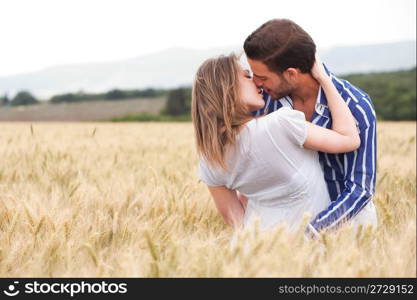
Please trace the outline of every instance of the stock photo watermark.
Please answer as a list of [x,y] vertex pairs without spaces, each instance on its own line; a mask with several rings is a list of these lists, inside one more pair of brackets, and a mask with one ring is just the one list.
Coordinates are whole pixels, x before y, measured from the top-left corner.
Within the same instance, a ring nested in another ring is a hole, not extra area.
[[34,295],[35,294],[65,294],[73,297],[79,294],[126,294],[128,290],[127,287],[127,283],[108,283],[104,281],[93,283],[82,281],[78,283],[46,282],[40,282],[36,280],[32,282],[19,283],[19,281],[15,281],[7,286],[7,288],[3,290],[4,295],[11,297],[24,294]]

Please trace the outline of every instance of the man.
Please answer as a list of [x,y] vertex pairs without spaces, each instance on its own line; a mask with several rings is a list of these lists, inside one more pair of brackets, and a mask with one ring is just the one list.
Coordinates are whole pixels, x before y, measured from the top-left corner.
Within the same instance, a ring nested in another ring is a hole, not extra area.
[[[244,50],[253,74],[253,80],[258,87],[264,90],[265,107],[253,114],[260,115],[269,113],[286,106],[304,112],[306,120],[323,127],[332,128],[332,119],[327,106],[327,99],[318,82],[311,76],[310,72],[315,60],[316,46],[313,40],[301,27],[290,20],[284,19],[274,19],[264,24],[247,37],[244,43]],[[367,224],[376,225],[376,211],[372,199],[375,191],[376,173],[376,117],[372,102],[368,94],[344,80],[338,78],[325,67],[326,71],[331,77],[334,84],[342,97],[346,102],[354,117],[360,134],[361,144],[360,148],[353,152],[341,154],[318,153],[332,202],[327,209],[316,215],[307,228],[307,235],[317,236],[320,231],[339,227],[343,223],[350,220],[354,223],[355,217],[360,214],[368,220]]]

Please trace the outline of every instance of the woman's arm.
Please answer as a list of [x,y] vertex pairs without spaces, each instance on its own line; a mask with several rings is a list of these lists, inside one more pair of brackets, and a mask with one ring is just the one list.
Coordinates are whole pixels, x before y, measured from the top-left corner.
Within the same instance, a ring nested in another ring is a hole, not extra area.
[[312,70],[313,77],[319,82],[325,93],[332,118],[332,129],[330,130],[313,124],[309,122],[307,124],[307,137],[303,147],[315,150],[330,153],[341,153],[355,151],[360,145],[360,140],[358,131],[356,127],[355,121],[351,112],[347,105],[331,81],[318,57],[316,55],[316,60]]
[[242,226],[244,213],[244,209],[240,200],[239,199],[236,191],[227,189],[225,186],[207,186],[214,200],[216,206],[218,210],[223,217],[226,223],[233,227],[238,228]]
[[238,191],[236,190],[237,195],[239,200],[241,203],[243,207],[244,211],[246,211],[246,209],[248,201],[247,197],[242,194]]

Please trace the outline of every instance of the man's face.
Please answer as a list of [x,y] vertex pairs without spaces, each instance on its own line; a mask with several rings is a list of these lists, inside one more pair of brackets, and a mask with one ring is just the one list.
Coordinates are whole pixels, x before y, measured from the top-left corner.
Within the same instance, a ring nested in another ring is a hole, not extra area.
[[263,88],[272,98],[277,99],[281,98],[290,94],[294,91],[294,87],[285,79],[285,75],[279,75],[275,73],[270,71],[266,65],[262,62],[257,60],[253,60],[249,58],[247,59],[253,73],[253,80],[255,84],[258,88]]

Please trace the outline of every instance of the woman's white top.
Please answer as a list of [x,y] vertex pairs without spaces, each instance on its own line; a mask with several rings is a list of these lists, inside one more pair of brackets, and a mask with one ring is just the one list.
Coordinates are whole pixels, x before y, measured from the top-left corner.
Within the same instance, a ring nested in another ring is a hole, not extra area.
[[244,228],[258,217],[261,230],[268,229],[280,224],[286,224],[291,231],[297,230],[303,221],[303,214],[308,213],[312,219],[330,204],[330,200],[323,174],[318,157],[318,152],[304,148],[303,145],[307,136],[307,124],[303,113],[289,108],[282,108],[278,110],[260,118],[252,120],[241,130],[237,138],[235,149],[227,153],[226,160],[229,171],[209,165],[204,159],[200,159],[199,166],[199,178],[209,186],[225,186],[229,189],[239,191],[248,198],[248,204],[244,218]]

